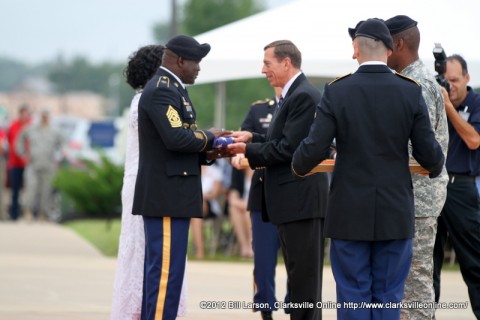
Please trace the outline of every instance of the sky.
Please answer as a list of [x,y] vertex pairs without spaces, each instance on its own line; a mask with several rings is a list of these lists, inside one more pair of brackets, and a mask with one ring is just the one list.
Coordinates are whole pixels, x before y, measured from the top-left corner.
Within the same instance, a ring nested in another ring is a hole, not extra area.
[[[150,44],[154,41],[153,32],[153,26],[158,23],[169,23],[170,0],[40,0],[1,0],[0,11],[0,57],[13,59],[29,64],[36,64],[53,60],[60,55],[67,59],[77,56],[84,56],[94,63],[109,62],[124,62],[131,53],[143,45]],[[270,8],[296,0],[267,0],[266,5]]]

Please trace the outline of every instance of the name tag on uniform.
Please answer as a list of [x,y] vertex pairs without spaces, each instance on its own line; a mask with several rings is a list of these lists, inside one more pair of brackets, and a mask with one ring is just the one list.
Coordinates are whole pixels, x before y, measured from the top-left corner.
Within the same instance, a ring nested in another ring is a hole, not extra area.
[[262,128],[268,128],[271,122],[272,118],[272,114],[268,113],[265,118],[260,118],[259,120],[260,124],[261,122]]
[[466,106],[463,111],[459,111],[459,115],[463,118],[462,119],[468,122],[468,121],[470,114],[468,111],[468,106]]

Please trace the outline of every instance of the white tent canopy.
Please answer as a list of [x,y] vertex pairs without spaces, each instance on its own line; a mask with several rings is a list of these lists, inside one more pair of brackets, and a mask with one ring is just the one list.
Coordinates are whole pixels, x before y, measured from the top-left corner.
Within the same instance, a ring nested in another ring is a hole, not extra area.
[[386,19],[399,14],[407,15],[417,21],[421,34],[420,57],[434,72],[432,51],[435,42],[440,42],[448,55],[455,53],[461,54],[467,61],[471,77],[470,86],[480,87],[480,47],[477,40],[480,29],[480,20],[478,16],[480,0],[438,0],[434,1],[406,0],[398,2],[390,2],[383,0],[368,0],[361,2],[353,0],[296,0],[281,6],[249,17],[194,37],[201,43],[210,43],[212,47],[211,51],[201,63],[201,71],[196,83],[211,83],[263,77],[261,73],[264,46],[275,40],[287,39],[293,41],[301,51],[303,60],[302,69],[308,77],[333,78],[356,70],[357,64],[351,57],[353,51],[347,29],[355,26],[358,21],[374,17]]

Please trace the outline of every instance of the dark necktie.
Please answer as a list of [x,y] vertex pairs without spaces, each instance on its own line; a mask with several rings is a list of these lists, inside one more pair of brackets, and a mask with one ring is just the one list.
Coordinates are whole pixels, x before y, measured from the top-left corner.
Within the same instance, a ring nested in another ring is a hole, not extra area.
[[280,96],[279,100],[277,104],[277,110],[280,108],[283,103],[284,99],[283,96]]

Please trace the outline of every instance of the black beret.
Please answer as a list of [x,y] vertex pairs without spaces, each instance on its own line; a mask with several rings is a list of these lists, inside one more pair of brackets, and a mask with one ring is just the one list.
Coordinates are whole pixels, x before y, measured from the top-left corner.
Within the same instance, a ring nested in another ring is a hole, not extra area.
[[362,21],[358,22],[356,26],[354,27],[356,28],[348,28],[348,32],[351,38],[354,39],[355,35],[356,32],[358,28],[364,21],[365,20],[360,20]]
[[355,37],[360,36],[367,37],[373,39],[382,41],[386,47],[393,51],[393,41],[389,31],[387,27],[382,19],[372,18],[360,23],[355,33]]
[[209,44],[205,43],[201,44],[192,37],[184,35],[179,35],[172,38],[166,43],[165,47],[184,59],[190,60],[199,61],[205,57],[209,52],[211,48]]
[[385,23],[387,26],[392,36],[417,25],[417,21],[416,21],[405,15],[397,15],[385,21]]

